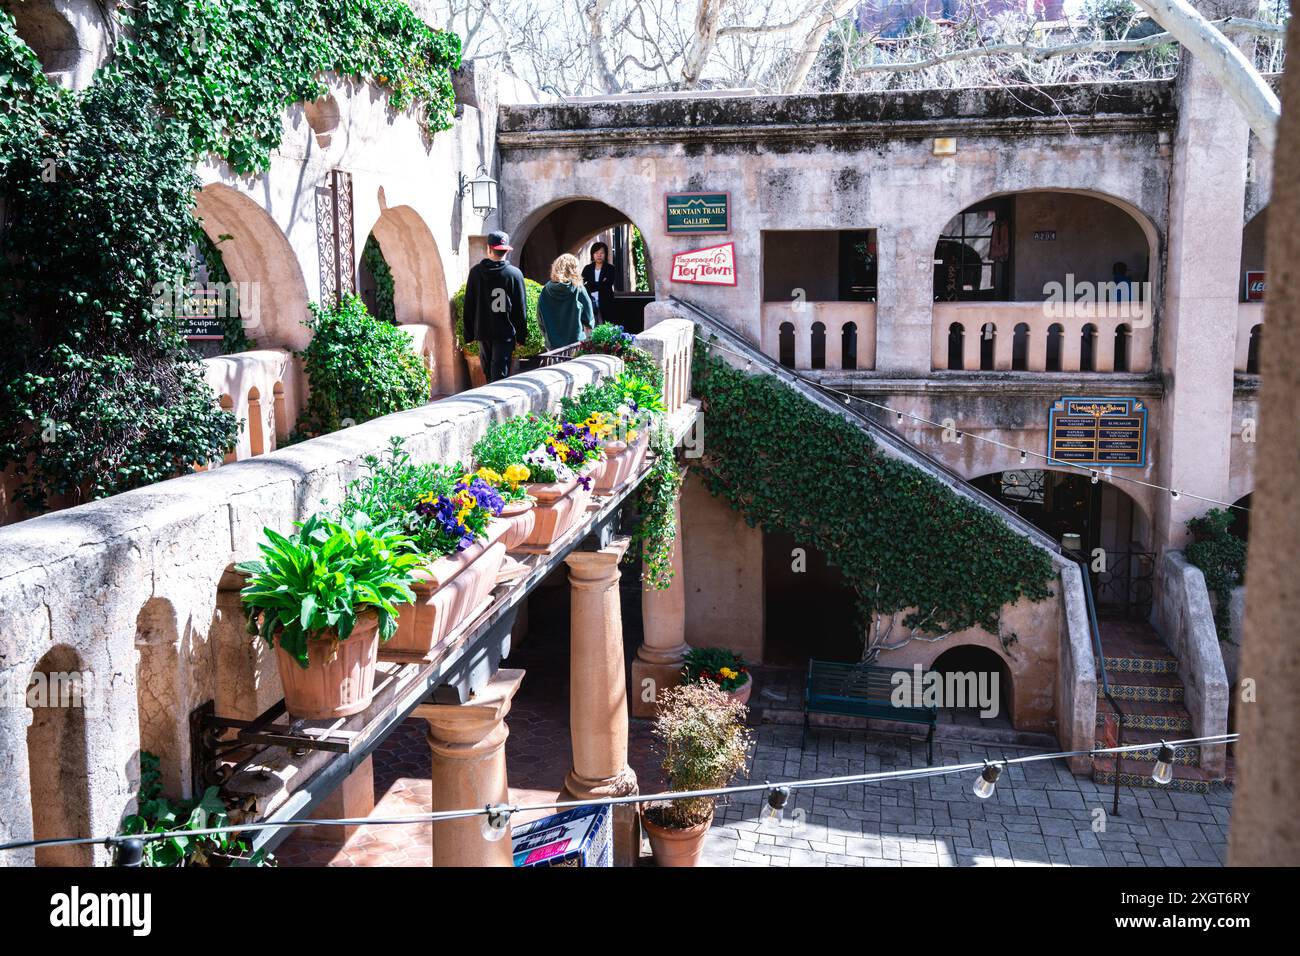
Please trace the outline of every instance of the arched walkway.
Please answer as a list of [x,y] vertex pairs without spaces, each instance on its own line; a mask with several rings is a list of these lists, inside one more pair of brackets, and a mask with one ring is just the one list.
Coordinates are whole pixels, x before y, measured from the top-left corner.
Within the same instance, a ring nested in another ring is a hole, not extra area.
[[451,394],[458,390],[459,355],[456,350],[450,297],[442,257],[433,234],[421,216],[410,206],[384,207],[369,233],[382,250],[383,258],[391,270],[394,317],[398,325],[428,327],[430,339],[422,350],[433,372],[433,388],[436,393]]
[[284,234],[270,215],[248,196],[224,184],[212,183],[201,189],[196,196],[196,212],[208,237],[217,244],[231,281],[240,285],[240,311],[246,334],[261,348],[302,349],[310,339],[310,333],[301,323],[308,315],[308,295],[298,259]]
[[[941,227],[934,249],[933,368],[940,369],[1085,372],[1144,371],[1150,368],[1155,304],[1158,300],[1159,236],[1151,221],[1132,205],[1111,196],[1071,190],[1043,189],[994,195],[964,208]],[[953,353],[955,324],[964,330],[961,362]],[[1132,334],[1115,354],[1118,325],[1126,323]]]

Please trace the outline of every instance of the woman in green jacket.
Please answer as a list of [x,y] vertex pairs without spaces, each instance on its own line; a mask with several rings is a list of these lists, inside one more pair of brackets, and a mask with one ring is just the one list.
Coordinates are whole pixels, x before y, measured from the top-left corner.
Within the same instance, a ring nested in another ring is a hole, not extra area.
[[548,349],[557,349],[586,339],[594,323],[594,309],[590,298],[583,285],[576,256],[564,253],[554,261],[551,270],[551,279],[544,287],[538,299],[538,317],[546,338]]

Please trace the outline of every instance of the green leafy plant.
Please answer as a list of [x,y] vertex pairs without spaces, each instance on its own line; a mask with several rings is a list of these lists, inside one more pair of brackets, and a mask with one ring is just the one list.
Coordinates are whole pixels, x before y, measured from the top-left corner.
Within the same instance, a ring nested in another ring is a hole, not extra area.
[[376,302],[374,314],[377,319],[392,324],[397,324],[394,298],[395,284],[391,269],[376,238],[372,233],[367,239],[362,254],[362,262],[374,280],[376,285],[375,296]]
[[1202,571],[1209,591],[1215,598],[1214,620],[1219,640],[1229,640],[1231,631],[1231,611],[1230,607],[1232,590],[1244,581],[1247,555],[1247,542],[1229,531],[1235,518],[1229,510],[1216,508],[1188,521],[1187,526],[1194,539],[1184,550],[1187,561]]
[[648,258],[643,235],[636,226],[632,226],[632,251],[633,263],[636,275],[634,291],[640,293],[649,292],[648,271]]
[[[230,285],[232,281],[219,248],[219,244],[232,238],[229,234],[223,234],[215,244],[201,228],[196,228],[195,247],[206,269],[209,282]],[[227,310],[222,316],[223,343],[221,348],[225,354],[233,354],[257,347],[256,341],[247,337],[238,308]],[[232,298],[232,304],[238,306],[237,296]]]
[[434,463],[414,464],[403,447],[404,439],[394,436],[384,456],[367,456],[364,460],[367,475],[349,484],[339,511],[341,517],[363,512],[374,522],[392,527],[408,537],[418,552],[431,559],[452,554],[487,536],[488,523],[504,506],[505,500],[496,487],[502,476],[486,469],[469,476],[460,463],[451,466]]
[[[670,790],[691,791],[725,787],[739,773],[745,770],[752,737],[745,725],[747,708],[711,682],[685,684],[659,692],[659,704],[652,732],[664,749],[662,766],[670,781]],[[658,825],[675,828],[685,828],[707,822],[713,814],[713,798],[697,797],[678,800],[648,808],[645,812]]]
[[[529,413],[492,423],[473,447],[472,454],[475,461],[479,466],[489,468],[503,475],[513,466],[522,466],[527,455],[545,442],[558,426],[558,421],[554,416]],[[555,479],[535,476],[531,474],[524,480],[543,481]]]
[[373,613],[378,617],[380,640],[389,640],[397,627],[398,605],[415,601],[409,585],[422,560],[407,537],[385,525],[375,525],[364,512],[355,512],[336,522],[319,514],[297,524],[299,530],[288,538],[269,528],[263,530],[267,540],[259,545],[264,560],[240,563],[235,568],[250,577],[241,593],[248,617],[250,632],[259,633],[272,646],[277,641],[305,669],[308,665],[308,641],[314,639],[345,640],[352,634],[361,613]]
[[561,397],[561,416],[563,420],[577,423],[585,420],[595,413],[603,413],[630,425],[645,424],[653,415],[663,414],[665,410],[660,389],[656,388],[635,374],[623,372],[615,377],[586,385],[575,395]]
[[159,757],[147,751],[140,751],[141,780],[136,813],[123,817],[119,835],[170,834],[164,839],[144,840],[143,866],[151,867],[210,866],[241,857],[254,866],[269,865],[269,857],[260,850],[248,857],[248,843],[231,834],[188,836],[191,831],[224,827],[231,823],[226,806],[216,786],[209,787],[199,800],[173,802],[162,793]]
[[[538,300],[543,286],[533,280],[525,278],[525,314],[528,333],[528,344],[517,343],[513,354],[517,357],[522,358],[534,356],[545,350],[545,339],[537,313]],[[479,342],[466,342],[464,332],[464,305],[466,286],[462,285],[452,299],[452,304],[455,321],[455,338],[458,347],[468,356],[477,356],[479,352]]]
[[345,418],[354,424],[428,403],[431,387],[429,372],[412,347],[410,335],[402,329],[371,317],[358,296],[346,296],[333,308],[311,303],[311,317],[303,323],[314,332],[311,342],[301,353],[312,391],[296,427],[299,435],[310,438],[341,428]]
[[724,691],[734,691],[749,681],[750,675],[743,657],[737,653],[726,648],[712,647],[710,648],[693,648],[688,652],[684,661],[683,673],[687,682],[711,681],[719,685]]
[[594,328],[589,338],[579,344],[576,354],[608,354],[617,356],[623,360],[626,370],[657,390],[663,387],[663,373],[649,353],[635,345],[635,337],[619,326],[611,323],[601,323]]
[[878,616],[906,612],[901,622],[916,633],[941,634],[978,626],[997,634],[1001,608],[1022,598],[1040,600],[1049,596],[1054,570],[1049,556],[992,515],[905,461],[885,455],[863,429],[807,400],[772,376],[747,374],[708,354],[708,343],[697,339],[692,386],[701,400],[707,437],[704,456],[695,467],[707,489],[742,514],[750,526],[786,533],[829,556],[855,592],[865,634],[874,633]]
[[639,490],[637,500],[638,523],[633,534],[633,548],[629,549],[629,555],[639,555],[642,563],[642,580],[644,585],[657,590],[668,589],[673,579],[672,555],[677,533],[676,503],[680,493],[682,479],[676,460],[672,435],[662,421],[650,426],[650,450],[654,456],[650,469]]

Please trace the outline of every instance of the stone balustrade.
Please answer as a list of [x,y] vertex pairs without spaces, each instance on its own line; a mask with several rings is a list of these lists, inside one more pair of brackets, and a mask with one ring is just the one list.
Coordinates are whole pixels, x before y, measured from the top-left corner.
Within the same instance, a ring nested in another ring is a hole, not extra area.
[[875,368],[876,336],[876,306],[874,302],[803,301],[799,302],[764,302],[762,308],[762,351],[791,367],[802,370],[823,369],[833,370],[848,369],[870,370]]

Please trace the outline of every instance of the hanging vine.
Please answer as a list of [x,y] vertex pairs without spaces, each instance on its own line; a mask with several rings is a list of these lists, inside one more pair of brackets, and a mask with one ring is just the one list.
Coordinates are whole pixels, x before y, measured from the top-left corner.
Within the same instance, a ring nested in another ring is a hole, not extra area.
[[[745,374],[709,354],[708,344],[697,339],[693,377],[695,391],[703,403],[704,457],[695,465],[707,489],[743,515],[750,526],[789,534],[824,553],[839,568],[857,596],[857,605],[868,640],[868,653],[977,626],[997,634],[1001,608],[1024,597],[1037,601],[1049,596],[1054,569],[1048,554],[1005,526],[1001,521],[910,464],[884,454],[863,430],[814,404],[771,376]],[[893,622],[901,611],[902,637],[894,636]]]
[[396,316],[394,298],[395,285],[391,269],[375,237],[372,233],[367,239],[362,254],[362,262],[375,282],[375,306],[373,313],[375,318],[396,325]]
[[417,105],[429,133],[451,126],[455,105],[449,72],[460,64],[460,38],[429,27],[398,0],[142,0],[117,9],[128,30],[89,88],[73,94],[49,82],[8,12],[0,9],[0,283],[0,330],[8,346],[0,358],[0,466],[16,478],[15,494],[31,512],[126,491],[223,457],[238,433],[238,422],[220,407],[179,330],[174,310],[160,309],[157,289],[188,286],[192,265],[187,250],[199,231],[193,214],[196,160],[214,154],[242,174],[264,171],[281,139],[286,107],[324,94],[326,74],[378,84],[396,111]]

